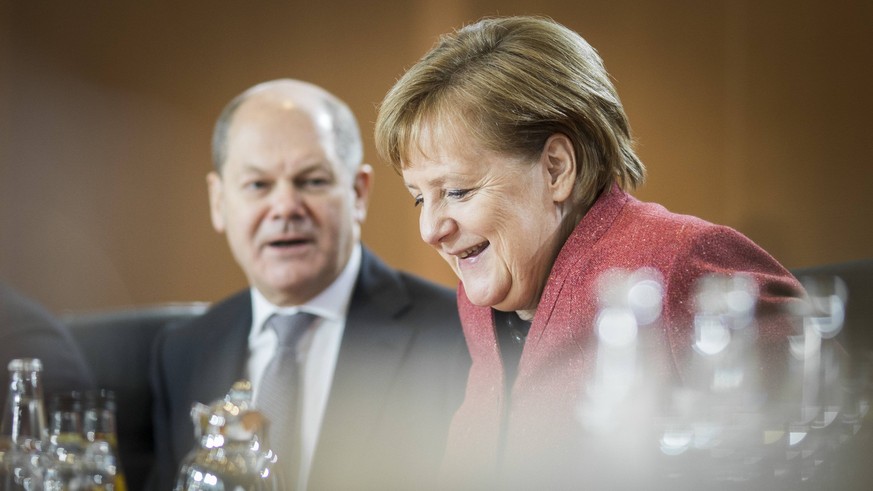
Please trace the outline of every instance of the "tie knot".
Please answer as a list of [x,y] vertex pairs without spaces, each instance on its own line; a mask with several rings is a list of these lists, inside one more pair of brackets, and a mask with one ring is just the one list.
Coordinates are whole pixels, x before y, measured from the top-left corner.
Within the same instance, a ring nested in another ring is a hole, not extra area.
[[266,325],[276,332],[278,340],[279,347],[294,347],[311,324],[316,317],[313,313],[302,312],[289,315],[272,315]]

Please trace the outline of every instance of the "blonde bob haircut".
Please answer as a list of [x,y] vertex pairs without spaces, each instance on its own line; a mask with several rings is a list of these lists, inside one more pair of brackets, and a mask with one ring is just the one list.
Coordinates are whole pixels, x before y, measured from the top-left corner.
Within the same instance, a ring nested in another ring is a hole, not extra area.
[[375,129],[376,148],[381,158],[400,172],[408,165],[411,150],[420,150],[426,128],[453,128],[456,135],[469,135],[490,151],[534,159],[540,155],[547,139],[558,132],[572,140],[577,162],[577,181],[574,192],[576,204],[587,208],[607,185],[616,183],[626,190],[641,185],[646,170],[633,150],[629,124],[617,94],[598,54],[579,34],[549,19],[538,17],[485,18],[441,37],[437,44],[399,79],[385,97],[379,108]]

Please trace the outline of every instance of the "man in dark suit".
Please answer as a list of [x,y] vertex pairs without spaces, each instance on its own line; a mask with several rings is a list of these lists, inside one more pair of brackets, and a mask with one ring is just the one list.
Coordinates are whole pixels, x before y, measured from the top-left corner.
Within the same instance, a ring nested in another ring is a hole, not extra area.
[[[42,378],[44,395],[47,403],[52,395],[72,391],[83,391],[95,389],[94,378],[78,347],[65,327],[41,305],[5,284],[0,283],[0,364],[3,380],[7,380],[8,376],[5,370],[11,360],[18,358],[40,358],[43,368]],[[7,393],[3,392],[0,396],[4,401]]]
[[319,87],[295,80],[279,80],[257,85],[231,101],[218,120],[213,138],[214,171],[207,176],[214,229],[226,235],[233,254],[252,287],[229,298],[187,325],[168,328],[156,339],[152,375],[157,466],[153,489],[170,490],[181,459],[194,445],[190,408],[194,401],[207,403],[222,397],[237,378],[252,380],[256,407],[271,396],[258,391],[282,340],[269,326],[278,316],[306,312],[315,318],[295,346],[300,373],[287,387],[302,394],[295,458],[280,463],[283,469],[295,468],[288,489],[413,489],[428,483],[438,468],[451,416],[461,401],[470,360],[460,328],[453,292],[390,268],[360,244],[360,226],[364,220],[373,177],[371,166],[362,163],[362,147],[357,122],[345,104]]

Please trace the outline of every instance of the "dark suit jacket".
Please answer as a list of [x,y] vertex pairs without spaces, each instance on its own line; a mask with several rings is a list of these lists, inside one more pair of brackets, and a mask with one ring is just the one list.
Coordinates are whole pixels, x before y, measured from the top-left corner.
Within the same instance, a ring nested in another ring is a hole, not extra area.
[[[453,292],[389,268],[365,248],[360,272],[351,300],[337,364],[310,475],[310,489],[414,489],[432,480],[442,454],[451,416],[461,401],[470,361],[462,335]],[[156,340],[153,359],[152,383],[155,400],[154,413],[156,452],[158,459],[156,490],[170,490],[180,461],[193,446],[193,429],[189,414],[192,401],[208,403],[224,396],[233,382],[242,377],[247,356],[247,340],[252,320],[250,293],[247,289],[219,304],[190,324],[166,329]]]
[[[11,360],[17,358],[39,358],[43,364],[43,384],[47,407],[52,394],[76,390],[83,391],[96,388],[94,379],[81,353],[66,328],[44,308],[32,300],[25,297],[8,286],[0,283],[0,368],[4,381],[8,376],[5,370]],[[0,395],[5,400],[6,396],[5,392]]]
[[[663,279],[664,296],[659,325],[640,328],[647,337],[645,371],[654,379],[678,381],[684,378],[692,348],[695,280],[710,273],[733,275],[741,272],[752,277],[760,289],[758,342],[764,366],[781,367],[790,325],[786,316],[772,315],[797,302],[804,292],[796,279],[771,256],[737,231],[689,216],[670,213],[660,205],[641,202],[616,187],[604,191],[565,242],[551,270],[525,344],[511,391],[504,390],[504,372],[491,308],[473,306],[460,288],[458,294],[459,310],[473,361],[465,401],[452,422],[446,460],[447,480],[488,485],[500,462],[500,475],[525,476],[543,488],[556,487],[545,479],[570,476],[600,489],[592,480],[596,469],[612,478],[630,468],[626,464],[612,472],[598,466],[592,455],[580,453],[593,450],[603,456],[606,449],[580,448],[593,440],[578,421],[578,410],[586,396],[585,385],[593,379],[597,356],[594,329],[600,307],[596,284],[601,274],[615,267],[630,271],[645,267],[655,269]],[[517,479],[513,484],[522,490],[528,487]],[[619,489],[609,480],[604,488]],[[623,454],[621,462],[634,458]],[[655,438],[641,442],[651,445]]]

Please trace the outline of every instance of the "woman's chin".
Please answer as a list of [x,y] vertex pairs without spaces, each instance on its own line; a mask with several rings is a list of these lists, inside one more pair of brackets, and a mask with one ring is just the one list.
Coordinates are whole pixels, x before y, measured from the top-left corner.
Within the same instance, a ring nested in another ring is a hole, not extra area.
[[482,307],[487,306],[491,306],[486,302],[488,302],[488,298],[476,289],[472,289],[464,282],[464,288],[467,299],[474,305]]
[[467,298],[472,304],[481,307],[492,307],[499,303],[503,297],[499,295],[495,295],[495,291],[487,285],[477,286],[471,286],[464,282],[464,287]]

